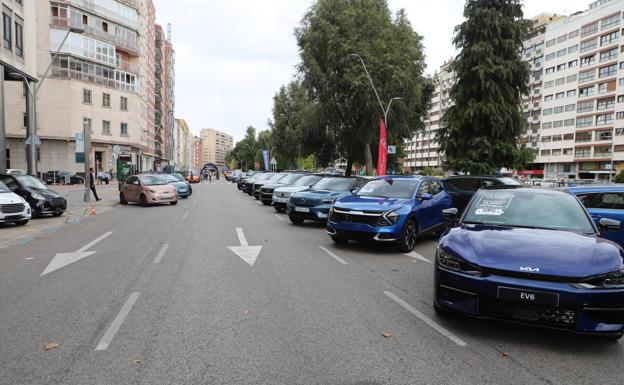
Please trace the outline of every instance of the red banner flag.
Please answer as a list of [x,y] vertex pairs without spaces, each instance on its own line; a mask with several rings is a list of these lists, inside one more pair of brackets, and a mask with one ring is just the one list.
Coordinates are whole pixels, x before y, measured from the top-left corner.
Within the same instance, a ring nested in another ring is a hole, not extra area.
[[380,122],[380,132],[378,153],[378,157],[377,172],[380,177],[386,174],[387,162],[387,143],[385,123],[384,123],[383,118]]

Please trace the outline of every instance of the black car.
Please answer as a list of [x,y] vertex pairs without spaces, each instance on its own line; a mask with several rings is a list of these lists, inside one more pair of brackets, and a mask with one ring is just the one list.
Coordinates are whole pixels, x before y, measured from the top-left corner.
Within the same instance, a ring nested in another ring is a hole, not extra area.
[[260,173],[256,171],[248,171],[247,173],[243,174],[240,175],[236,181],[238,189],[242,191],[245,191],[245,183],[248,179],[252,178],[258,174]]
[[67,210],[67,201],[62,195],[50,189],[43,183],[39,180],[29,175],[0,174],[0,182],[4,183],[11,191],[20,196],[28,202],[31,207],[33,217],[39,217],[45,215],[49,215],[60,216]]
[[276,188],[280,187],[289,186],[291,185],[304,176],[309,175],[308,173],[292,173],[276,182],[270,182],[266,183],[261,186],[259,194],[259,198],[264,205],[270,205],[273,200],[273,193]]
[[290,175],[290,173],[284,172],[273,174],[270,178],[262,180],[258,180],[253,184],[252,189],[252,193],[255,199],[259,200],[261,193],[261,188],[266,184],[271,184],[276,183]]
[[523,183],[511,177],[487,175],[466,175],[464,176],[452,176],[442,180],[444,187],[450,195],[453,203],[453,207],[457,208],[460,215],[478,189],[484,188],[503,186],[522,186]]
[[247,193],[250,197],[253,193],[253,185],[258,181],[267,180],[276,174],[272,172],[263,172],[265,173],[260,173],[251,178],[246,180],[243,191]]
[[45,181],[47,185],[54,184],[84,184],[84,179],[72,172],[68,171],[48,171],[46,174]]

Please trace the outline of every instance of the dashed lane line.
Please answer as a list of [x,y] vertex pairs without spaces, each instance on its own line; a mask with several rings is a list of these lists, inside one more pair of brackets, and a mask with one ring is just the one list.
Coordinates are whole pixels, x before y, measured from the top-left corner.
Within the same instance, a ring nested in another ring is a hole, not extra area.
[[108,329],[102,338],[99,342],[95,349],[97,351],[106,350],[110,344],[137,300],[140,294],[139,292],[133,292],[130,296],[126,302],[121,309],[119,313],[113,321]]
[[321,245],[319,245],[319,248],[336,260],[340,263],[344,265],[349,264],[345,260],[341,258],[331,251],[329,250],[325,247]]

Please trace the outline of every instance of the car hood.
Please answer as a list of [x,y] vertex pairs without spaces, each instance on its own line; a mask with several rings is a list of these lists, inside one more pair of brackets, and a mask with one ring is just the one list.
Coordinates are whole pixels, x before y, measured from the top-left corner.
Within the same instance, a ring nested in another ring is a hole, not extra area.
[[145,186],[143,187],[149,190],[153,190],[159,192],[171,192],[173,187],[174,190],[176,188],[172,185],[168,184],[164,185],[157,185]]
[[46,198],[62,198],[63,196],[55,191],[48,189],[41,189],[31,188],[28,190],[32,193],[36,193],[41,195],[45,197]]
[[392,198],[356,196],[349,195],[337,200],[334,204],[335,208],[351,210],[366,211],[388,211],[397,209],[403,207],[412,200],[408,199]]
[[177,189],[184,188],[188,188],[188,186],[187,182],[179,181],[175,181],[177,182],[169,182],[169,184],[174,186]]
[[534,274],[554,276],[583,278],[620,270],[623,265],[624,250],[618,246],[597,236],[585,235],[566,231],[475,225],[466,224],[452,229],[440,240],[440,248],[481,267],[518,273],[529,272],[520,268],[531,268]]
[[287,193],[293,193],[306,190],[310,188],[307,186],[283,186],[285,187],[280,187],[276,188],[274,192]]
[[10,192],[5,192],[7,193],[0,193],[0,204],[11,204],[24,203],[23,199],[18,195],[14,193]]

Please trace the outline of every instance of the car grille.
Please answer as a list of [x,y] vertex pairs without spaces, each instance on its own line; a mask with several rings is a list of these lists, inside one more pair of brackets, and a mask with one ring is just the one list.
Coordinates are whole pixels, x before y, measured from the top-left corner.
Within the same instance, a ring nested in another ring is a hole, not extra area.
[[485,298],[480,298],[479,303],[479,307],[480,315],[509,320],[542,324],[564,328],[574,329],[576,324],[576,314],[575,310],[555,307],[541,306],[523,304],[505,300]]
[[275,189],[269,188],[263,188],[265,187],[261,188],[261,192],[264,193],[273,193],[273,190]]
[[311,207],[315,206],[319,203],[315,200],[303,199],[291,199],[294,204],[298,206],[302,206]]
[[24,212],[25,206],[23,203],[18,203],[16,204],[4,204],[0,205],[0,211],[4,214],[12,214]]
[[64,208],[66,204],[66,202],[64,198],[51,198],[50,201],[50,206],[53,208]]
[[341,222],[354,223],[358,223],[367,224],[374,227],[391,226],[381,215],[367,215],[349,214],[342,212],[338,212],[334,211],[329,219],[333,222],[337,223]]

